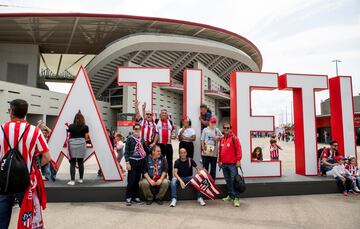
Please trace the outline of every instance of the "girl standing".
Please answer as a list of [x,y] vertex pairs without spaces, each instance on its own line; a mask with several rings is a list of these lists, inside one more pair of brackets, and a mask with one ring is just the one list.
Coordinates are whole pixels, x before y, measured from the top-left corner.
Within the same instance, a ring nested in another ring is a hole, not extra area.
[[89,129],[85,122],[84,116],[80,113],[76,113],[73,124],[70,124],[67,130],[69,133],[69,140],[68,142],[70,158],[70,173],[71,179],[68,183],[68,185],[75,185],[75,167],[77,162],[79,170],[80,179],[78,181],[79,183],[83,183],[84,167],[84,162],[83,162],[86,152],[86,142],[89,138]]

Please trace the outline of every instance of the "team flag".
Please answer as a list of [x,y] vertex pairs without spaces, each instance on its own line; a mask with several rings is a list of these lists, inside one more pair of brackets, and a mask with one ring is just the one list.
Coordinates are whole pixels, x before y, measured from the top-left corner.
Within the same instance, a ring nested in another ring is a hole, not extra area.
[[209,198],[213,200],[217,198],[215,197],[222,192],[220,190],[218,187],[215,183],[210,174],[208,174],[206,170],[201,170],[200,172],[193,176],[193,177],[189,182],[191,185],[203,194]]

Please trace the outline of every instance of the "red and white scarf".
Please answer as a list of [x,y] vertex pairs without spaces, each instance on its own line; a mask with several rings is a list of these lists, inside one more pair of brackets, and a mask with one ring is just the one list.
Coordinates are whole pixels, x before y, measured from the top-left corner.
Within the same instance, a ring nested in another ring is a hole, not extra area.
[[30,184],[27,190],[25,191],[22,203],[20,209],[18,220],[18,229],[40,229],[44,228],[42,213],[42,209],[45,209],[47,200],[45,188],[40,171],[33,162],[32,170],[30,176]]

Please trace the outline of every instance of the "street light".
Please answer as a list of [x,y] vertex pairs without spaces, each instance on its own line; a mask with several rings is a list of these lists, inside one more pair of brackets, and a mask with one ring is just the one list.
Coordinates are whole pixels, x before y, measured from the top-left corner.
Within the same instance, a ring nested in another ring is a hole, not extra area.
[[338,76],[338,63],[341,63],[341,60],[337,59],[331,61],[336,63],[336,76]]

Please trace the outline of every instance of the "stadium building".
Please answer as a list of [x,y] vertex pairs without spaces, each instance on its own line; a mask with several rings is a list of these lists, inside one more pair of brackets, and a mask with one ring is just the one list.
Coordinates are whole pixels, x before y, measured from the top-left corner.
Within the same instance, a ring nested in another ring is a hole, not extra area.
[[166,107],[174,123],[178,126],[182,115],[183,71],[187,68],[200,68],[203,73],[203,94],[204,102],[219,119],[224,120],[228,119],[230,114],[229,77],[231,71],[262,71],[262,55],[254,44],[242,36],[220,28],[192,22],[160,18],[119,15],[71,13],[15,13],[15,14],[0,14],[0,124],[8,119],[8,102],[15,98],[22,98],[28,101],[30,105],[28,119],[29,123],[35,123],[42,118],[52,128],[66,97],[65,94],[49,91],[45,82],[72,82],[80,66],[83,65],[87,71],[89,78],[106,126],[114,130],[120,121],[131,117],[134,111],[133,103],[135,89],[131,86],[118,86],[116,80],[117,66],[158,66],[171,68],[171,86],[156,87],[153,93],[153,110],[158,112]]

